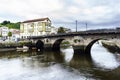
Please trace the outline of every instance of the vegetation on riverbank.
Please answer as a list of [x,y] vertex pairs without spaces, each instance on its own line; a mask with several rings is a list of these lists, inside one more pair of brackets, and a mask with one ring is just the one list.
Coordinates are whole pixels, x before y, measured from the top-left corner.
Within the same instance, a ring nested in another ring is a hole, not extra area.
[[70,42],[68,41],[63,41],[60,46],[63,48],[66,48],[70,46]]
[[102,41],[102,45],[109,51],[113,53],[120,53],[120,49],[116,44],[112,42]]
[[33,44],[32,43],[27,41],[21,41],[17,43],[13,42],[0,43],[0,49],[5,48],[13,48],[25,46],[29,46]]

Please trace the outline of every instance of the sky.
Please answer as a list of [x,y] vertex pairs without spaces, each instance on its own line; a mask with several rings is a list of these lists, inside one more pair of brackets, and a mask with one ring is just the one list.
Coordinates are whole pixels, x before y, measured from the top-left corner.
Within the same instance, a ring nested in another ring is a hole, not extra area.
[[48,17],[52,21],[52,25],[56,27],[64,26],[65,27],[69,28],[73,30],[75,30],[75,26],[76,26],[75,22],[77,19],[78,25],[77,23],[78,29],[79,30],[86,30],[85,22],[86,23],[88,24],[87,29],[91,29],[108,28],[113,28],[120,27],[120,0],[0,0],[0,22],[5,21],[3,20],[8,20],[12,22],[21,22],[27,20],[41,18]]

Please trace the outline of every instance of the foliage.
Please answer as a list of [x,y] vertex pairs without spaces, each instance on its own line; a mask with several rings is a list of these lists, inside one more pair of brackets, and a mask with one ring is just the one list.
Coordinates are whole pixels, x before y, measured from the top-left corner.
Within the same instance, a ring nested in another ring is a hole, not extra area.
[[32,45],[32,42],[25,41],[21,41],[17,43],[13,42],[10,42],[0,43],[0,48],[8,48],[15,47],[13,48],[20,47],[21,47],[25,45],[26,46]]
[[16,23],[11,23],[6,25],[9,29],[13,28],[16,29],[20,29],[20,22]]
[[16,29],[20,29],[20,22],[14,23],[9,22],[11,21],[3,21],[0,25],[0,27],[5,26],[6,26],[10,29],[11,28]]
[[14,47],[18,46],[18,43],[8,42],[4,43],[0,43],[0,48],[5,48],[8,47],[6,48],[12,47]]
[[65,49],[69,47],[70,46],[70,42],[68,41],[63,41],[60,46]]
[[1,37],[2,37],[1,33],[0,36]]
[[62,44],[70,44],[70,42],[69,41],[66,41],[62,42]]
[[8,36],[11,37],[12,36],[12,32],[8,32]]
[[81,41],[78,39],[74,39],[75,44],[76,43]]
[[31,45],[32,43],[33,42],[25,41],[21,41],[20,40],[19,45],[23,46],[25,45],[28,46],[26,45]]
[[74,39],[74,42],[77,43],[77,39]]
[[64,27],[60,27],[59,26],[57,34],[58,33],[65,33]]
[[2,27],[2,24],[0,22],[0,27]]
[[78,39],[78,42],[80,42],[80,39]]
[[1,25],[5,25],[10,24],[10,21],[6,21],[6,20],[2,22]]

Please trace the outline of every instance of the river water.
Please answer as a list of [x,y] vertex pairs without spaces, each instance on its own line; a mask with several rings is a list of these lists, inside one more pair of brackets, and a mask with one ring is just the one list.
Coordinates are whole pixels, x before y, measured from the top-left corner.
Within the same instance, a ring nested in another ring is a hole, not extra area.
[[70,47],[66,49],[61,49],[61,52],[42,52],[44,53],[38,52],[33,51],[31,52],[18,52],[14,51],[10,52],[0,52],[0,80],[120,80],[120,54],[118,53],[111,53],[105,48],[100,44],[94,44],[91,51],[91,56],[85,56],[84,53],[74,53],[72,47]]

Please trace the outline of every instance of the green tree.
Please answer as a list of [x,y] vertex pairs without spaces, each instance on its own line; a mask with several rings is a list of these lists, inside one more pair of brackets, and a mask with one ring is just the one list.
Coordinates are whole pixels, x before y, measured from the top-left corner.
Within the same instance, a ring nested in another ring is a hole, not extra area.
[[20,29],[20,22],[14,23],[9,22],[11,21],[2,21],[4,22],[0,23],[0,27],[5,26],[7,26],[10,30],[11,28],[16,29]]
[[1,25],[5,25],[10,24],[10,21],[6,21],[6,20],[2,22]]
[[14,29],[20,29],[20,22],[16,23],[11,23],[6,25],[9,29],[13,28]]
[[16,22],[18,23],[15,23],[15,27],[14,28],[16,29],[20,29],[20,22]]
[[8,32],[8,36],[11,37],[12,36],[12,32]]
[[65,33],[64,27],[60,27],[59,26],[57,34],[58,33]]
[[0,37],[2,37],[2,34],[0,34]]
[[8,32],[8,33],[9,41],[11,36],[12,36],[12,32]]
[[0,27],[2,27],[1,23],[0,22]]

